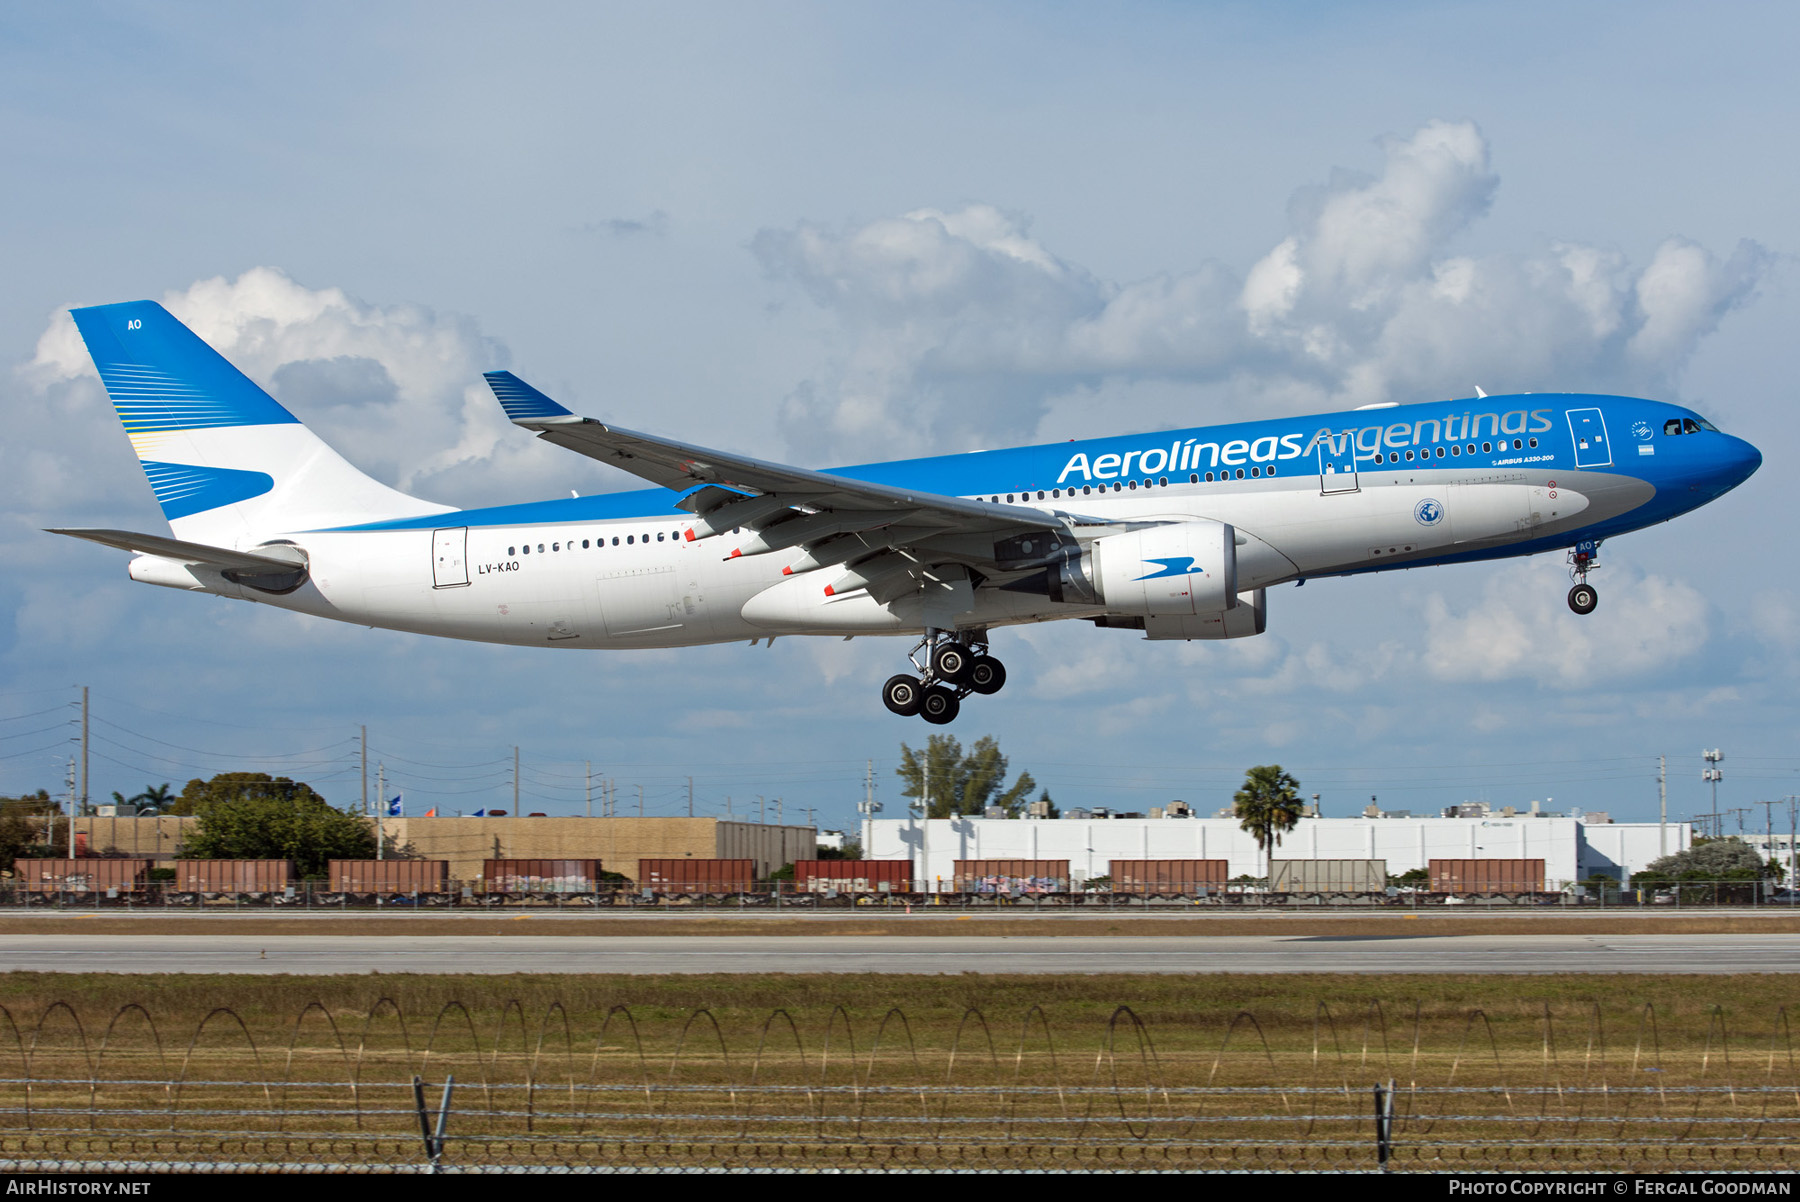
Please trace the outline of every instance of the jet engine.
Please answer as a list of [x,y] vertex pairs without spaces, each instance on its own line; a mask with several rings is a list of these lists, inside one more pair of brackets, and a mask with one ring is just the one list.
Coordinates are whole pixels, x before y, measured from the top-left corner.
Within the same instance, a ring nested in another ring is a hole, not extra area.
[[1094,540],[1084,549],[1068,546],[1060,560],[1040,575],[1008,587],[1044,592],[1059,603],[1102,605],[1112,613],[1137,617],[1177,617],[1228,610],[1237,604],[1235,529],[1229,524],[1203,519],[1162,524]]

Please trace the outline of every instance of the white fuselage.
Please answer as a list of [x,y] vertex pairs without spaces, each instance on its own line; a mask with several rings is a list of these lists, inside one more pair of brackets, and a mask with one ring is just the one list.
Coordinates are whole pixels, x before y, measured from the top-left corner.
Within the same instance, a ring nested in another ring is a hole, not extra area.
[[[919,632],[926,624],[903,603],[882,606],[862,592],[826,597],[832,569],[782,575],[798,551],[732,556],[748,532],[689,541],[682,535],[694,522],[687,514],[557,523],[455,526],[452,511],[436,529],[297,531],[280,537],[303,546],[312,564],[309,580],[292,594],[276,595],[234,585],[213,571],[144,557],[133,565],[136,579],[229,595],[359,624],[486,642],[583,648],[670,647],[793,634],[902,634]],[[1356,492],[1328,492],[1317,473],[1217,482],[1020,498],[1020,504],[1114,521],[1217,520],[1237,528],[1237,586],[1244,591],[1311,576],[1393,567],[1538,540],[1630,510],[1653,489],[1626,475],[1525,470],[1433,471],[1428,478],[1397,468],[1363,470]],[[958,625],[970,628],[1100,616],[1105,606],[1062,604],[1028,593],[983,589]],[[1441,502],[1449,518],[1427,526],[1416,515],[1423,501]],[[779,596],[793,593],[790,604],[750,606],[753,599]]]

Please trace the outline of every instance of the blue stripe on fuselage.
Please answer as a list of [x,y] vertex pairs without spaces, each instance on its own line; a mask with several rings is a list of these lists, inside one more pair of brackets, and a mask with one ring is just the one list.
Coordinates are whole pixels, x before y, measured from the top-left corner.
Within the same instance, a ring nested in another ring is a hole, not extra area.
[[[1318,471],[1321,440],[1355,446],[1363,472],[1397,454],[1410,472],[1516,469],[1535,473],[1574,469],[1578,463],[1567,411],[1598,408],[1603,412],[1612,463],[1600,469],[1634,477],[1657,486],[1657,500],[1624,521],[1628,530],[1666,519],[1705,502],[1690,495],[1692,484],[1715,468],[1705,446],[1718,434],[1667,437],[1661,432],[1667,419],[1695,416],[1684,408],[1645,399],[1574,394],[1526,394],[1352,411],[832,468],[835,475],[873,483],[901,485],[948,496],[1023,496],[1024,501],[1059,488],[1080,502],[1079,488],[1143,478],[1187,482],[1188,475],[1274,467],[1278,478],[1312,478]],[[427,529],[458,525],[489,527],[677,517],[676,490],[656,488],[477,509],[344,527],[346,531]],[[1647,423],[1649,437],[1633,435],[1637,423]],[[1572,537],[1564,534],[1546,544],[1567,545]],[[1187,465],[1170,468],[1171,453]],[[1521,544],[1500,553],[1521,554]]]

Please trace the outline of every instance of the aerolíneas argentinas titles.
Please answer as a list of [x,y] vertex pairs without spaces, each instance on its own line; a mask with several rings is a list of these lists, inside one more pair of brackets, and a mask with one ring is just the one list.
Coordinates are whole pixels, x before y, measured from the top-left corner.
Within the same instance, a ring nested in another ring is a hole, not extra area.
[[993,628],[1069,618],[1142,632],[1151,640],[1239,638],[1265,630],[1268,588],[1323,576],[1565,551],[1576,579],[1567,603],[1584,615],[1597,605],[1587,578],[1601,540],[1667,520],[1733,489],[1760,466],[1760,452],[1681,406],[1624,397],[1550,394],[1488,397],[810,471],[626,430],[574,414],[507,371],[486,376],[509,419],[543,439],[647,479],[647,490],[465,510],[418,500],[366,477],[156,303],[142,301],[74,310],[77,325],[171,527],[173,537],[116,530],[59,530],[137,553],[128,570],[139,581],[239,598],[355,623],[495,643],[591,649],[682,646],[789,635],[910,635],[915,671],[890,678],[881,695],[891,711],[947,724],[967,695],[997,693],[1006,676],[988,641]]

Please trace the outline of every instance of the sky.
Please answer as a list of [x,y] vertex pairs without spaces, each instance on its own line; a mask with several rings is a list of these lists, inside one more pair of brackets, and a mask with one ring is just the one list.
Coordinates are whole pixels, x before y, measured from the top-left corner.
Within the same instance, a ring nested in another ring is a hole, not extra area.
[[1671,817],[1711,810],[1700,752],[1724,752],[1718,806],[1745,808],[1799,794],[1800,568],[1788,552],[1795,414],[1797,95],[1788,83],[1800,12],[1780,4],[1506,4],[347,5],[65,4],[0,7],[0,407],[0,793],[63,788],[81,685],[90,693],[90,796],[241,769],[305,778],[340,805],[361,801],[361,730],[374,776],[413,813],[511,806],[515,746],[523,811],[598,813],[609,780],[625,812],[704,814],[853,822],[869,765],[887,817],[905,812],[894,767],[935,729],[882,710],[879,683],[905,665],[903,641],[779,639],[772,646],[587,653],[482,646],[353,627],[130,583],[121,553],[43,533],[47,526],[165,527],[67,316],[71,305],[159,299],[367,472],[421,497],[462,506],[619,490],[636,481],[508,426],[479,373],[509,367],[575,410],[637,428],[812,466],[1487,393],[1595,390],[1688,403],[1764,450],[1764,470],[1714,505],[1604,547],[1596,614],[1572,616],[1555,556],[1399,572],[1273,590],[1267,635],[1225,643],[1162,644],[1073,622],[998,632],[1008,689],[968,703],[949,733],[967,743],[989,734],[1062,805],[1223,807],[1252,764],[1281,763],[1334,815],[1480,801],[1656,818],[1658,757],[1667,757]]

